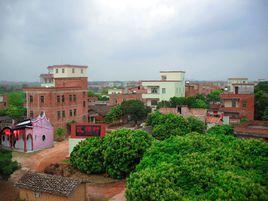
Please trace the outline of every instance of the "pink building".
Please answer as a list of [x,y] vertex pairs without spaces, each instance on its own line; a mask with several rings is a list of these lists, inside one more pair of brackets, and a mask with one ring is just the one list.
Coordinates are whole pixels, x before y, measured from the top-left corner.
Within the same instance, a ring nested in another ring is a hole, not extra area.
[[18,123],[14,126],[10,128],[11,127],[6,127],[2,129],[1,134],[1,145],[3,148],[15,150],[25,152],[30,152],[48,148],[53,146],[54,134],[53,128],[50,122],[45,115],[45,113],[41,113],[36,119],[28,119]]

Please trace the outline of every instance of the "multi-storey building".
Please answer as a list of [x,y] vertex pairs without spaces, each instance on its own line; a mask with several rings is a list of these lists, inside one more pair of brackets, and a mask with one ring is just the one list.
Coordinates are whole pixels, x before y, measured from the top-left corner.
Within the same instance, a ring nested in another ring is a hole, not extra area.
[[185,97],[194,96],[198,94],[208,95],[209,94],[213,91],[222,89],[222,87],[218,85],[216,85],[212,82],[201,83],[191,82],[187,81],[185,85]]
[[249,83],[248,78],[229,78],[228,81],[227,86],[228,92],[238,94],[253,94],[254,92],[254,88],[255,84],[253,83]]
[[163,101],[167,101],[172,97],[184,97],[185,95],[185,71],[160,71],[161,80],[154,80],[142,81],[142,85],[145,89],[146,91],[147,92],[142,94],[142,97],[146,103],[147,106],[156,107],[157,103]]
[[42,112],[45,112],[50,121],[55,128],[63,127],[64,129],[69,121],[84,122],[88,119],[87,113],[88,107],[88,98],[87,93],[88,89],[87,74],[87,66],[67,65],[56,65],[52,66],[47,66],[48,74],[40,74],[41,82],[41,87],[36,87],[24,88],[24,92],[26,93],[26,100],[27,116],[30,118],[36,116]]
[[0,110],[5,109],[6,109],[8,105],[7,101],[8,103],[7,99],[7,95],[0,95]]

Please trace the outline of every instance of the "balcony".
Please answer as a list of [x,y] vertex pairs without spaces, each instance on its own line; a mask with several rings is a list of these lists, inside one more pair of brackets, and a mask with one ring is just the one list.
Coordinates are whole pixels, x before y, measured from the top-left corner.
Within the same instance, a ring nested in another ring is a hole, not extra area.
[[160,94],[158,93],[149,93],[145,94],[142,94],[142,98],[145,99],[159,99],[160,98]]

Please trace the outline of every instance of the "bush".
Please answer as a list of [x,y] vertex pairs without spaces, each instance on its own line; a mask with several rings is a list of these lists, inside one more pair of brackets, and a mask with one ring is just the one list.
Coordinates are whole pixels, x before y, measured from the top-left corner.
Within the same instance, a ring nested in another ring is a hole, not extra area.
[[168,114],[164,115],[157,112],[152,114],[151,114],[148,119],[147,123],[153,126],[153,135],[156,139],[161,140],[163,140],[175,135],[184,135],[190,132],[189,124],[187,120],[181,116],[180,116],[173,114]]
[[114,131],[107,135],[103,138],[98,137],[94,138],[89,138],[81,142],[76,146],[71,154],[70,159],[71,164],[76,168],[80,170],[89,174],[92,173],[102,173],[107,172],[111,177],[116,178],[123,178],[129,175],[130,172],[134,170],[135,166],[138,164],[144,153],[147,148],[151,145],[153,139],[147,132],[140,130],[136,130],[123,129]]
[[225,135],[232,135],[233,133],[233,128],[231,126],[227,125],[217,125],[215,126],[214,126],[209,129],[208,129],[207,133],[211,134],[215,134],[220,135],[218,134]]
[[146,149],[151,145],[152,141],[152,137],[146,132],[141,130],[137,130],[133,131],[128,129],[119,129],[121,130],[113,131],[110,135],[105,136],[104,141],[104,145],[106,149],[104,151],[104,163],[107,172],[111,177],[120,179],[128,176],[130,172],[134,170],[135,167],[139,162],[143,155]]
[[7,150],[0,150],[0,174],[2,177],[6,179],[7,178],[16,170],[18,169],[18,165],[17,161],[12,161],[12,152]]
[[131,174],[127,180],[126,198],[130,201],[146,200],[150,201],[157,200],[267,200],[268,196],[267,185],[267,168],[268,146],[265,142],[254,140],[249,140],[239,139],[230,135],[215,135],[215,133],[206,135],[201,135],[192,133],[184,136],[175,136],[171,137],[166,140],[153,143],[152,147],[147,151],[140,163],[136,168],[136,171]]
[[197,118],[193,116],[189,117],[188,116],[187,120],[189,124],[190,130],[190,132],[192,132],[205,133],[206,130],[206,126],[204,122]]
[[97,137],[92,137],[94,138],[89,138],[85,140],[80,142],[77,146],[75,146],[70,156],[70,162],[72,166],[80,170],[89,174],[92,173],[101,173],[105,172],[104,163],[104,161],[102,153],[104,149],[103,144],[103,138]]
[[56,136],[58,137],[62,137],[63,136],[65,132],[63,128],[57,128],[56,131]]

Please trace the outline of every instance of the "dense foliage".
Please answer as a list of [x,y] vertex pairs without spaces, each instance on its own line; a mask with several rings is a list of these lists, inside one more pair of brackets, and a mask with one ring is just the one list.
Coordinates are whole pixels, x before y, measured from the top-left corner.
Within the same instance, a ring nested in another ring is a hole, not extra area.
[[0,115],[7,115],[14,119],[19,119],[25,115],[26,115],[26,108],[23,107],[23,105],[25,101],[25,94],[22,92],[10,92],[8,95],[8,101],[7,99],[8,104],[7,108],[0,111]]
[[193,132],[204,133],[206,129],[206,125],[202,121],[197,118],[193,117],[184,118],[184,117],[173,114],[162,114],[158,112],[154,112],[149,115],[147,120],[147,124],[153,127],[153,135],[156,139],[161,140],[163,140],[175,135],[185,135],[190,132]]
[[116,178],[123,178],[127,176],[135,167],[139,162],[143,155],[146,149],[151,145],[153,139],[147,132],[140,130],[136,130],[122,129],[114,131],[107,135],[103,138],[95,137],[97,138],[90,138],[86,140],[81,142],[76,146],[71,154],[70,161],[73,166],[84,172],[89,173],[102,173],[107,172],[111,177]]
[[17,168],[18,170],[18,163],[16,161],[12,161],[12,152],[7,150],[0,150],[0,176],[4,178],[8,178]]
[[122,104],[115,107],[111,108],[107,115],[106,114],[105,121],[107,123],[109,123],[122,119],[123,117],[129,121],[132,121],[136,123],[145,119],[150,111],[144,104],[142,101],[136,100],[130,100],[126,101],[123,101]]
[[174,97],[170,98],[170,106],[173,107],[181,106],[185,105],[189,107],[190,108],[207,108],[208,106],[208,104],[205,99],[202,98],[204,97],[196,96],[193,96],[189,97]]
[[264,82],[260,82],[255,88],[255,92],[254,90],[255,96],[255,119],[260,120],[268,120],[268,81]]
[[136,123],[145,119],[150,111],[144,104],[142,101],[138,100],[129,100],[127,101],[123,101],[121,105],[122,109],[123,115],[128,117],[129,119],[130,120],[135,122]]
[[97,137],[93,137],[95,138],[89,138],[85,140],[80,142],[77,146],[75,146],[70,156],[70,163],[76,168],[80,170],[89,174],[92,173],[101,173],[105,172],[103,155],[102,153],[104,149],[103,142],[103,138]]
[[209,95],[208,93],[207,98],[208,102],[219,102],[220,100],[220,94],[224,92],[221,90],[216,90],[212,91]]
[[121,119],[123,114],[121,105],[117,105],[119,106],[116,106],[110,109],[108,113],[106,114],[105,118],[105,122],[108,123],[114,122],[119,120]]
[[130,172],[134,170],[135,166],[138,164],[144,153],[147,148],[151,146],[152,138],[147,132],[141,130],[137,130],[133,131],[128,129],[122,129],[115,131],[108,135],[104,139],[104,143],[105,149],[103,153],[104,155],[104,165],[108,174],[114,178],[123,178],[127,176]]
[[[146,153],[134,172],[132,172],[127,180],[127,185],[126,196],[128,201],[137,201],[144,200],[151,201],[166,200],[170,201],[185,200],[268,200],[267,184],[268,176],[267,166],[268,150],[268,144],[264,142],[256,140],[249,140],[239,139],[226,132],[230,128],[226,128],[210,130],[209,134],[201,135],[197,133],[191,133],[184,136],[174,136],[162,141],[155,142],[152,146]],[[224,134],[216,133],[219,129]]]

